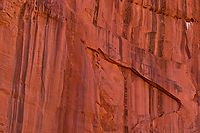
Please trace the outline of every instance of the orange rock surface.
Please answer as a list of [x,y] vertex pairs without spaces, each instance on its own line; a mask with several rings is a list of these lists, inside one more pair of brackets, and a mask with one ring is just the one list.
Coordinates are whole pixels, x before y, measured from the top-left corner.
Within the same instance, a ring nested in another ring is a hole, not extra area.
[[158,133],[181,133],[200,132],[200,14],[200,0],[34,0],[0,0],[0,98],[0,132],[5,133],[86,133],[94,132],[95,133],[113,132],[120,133]]

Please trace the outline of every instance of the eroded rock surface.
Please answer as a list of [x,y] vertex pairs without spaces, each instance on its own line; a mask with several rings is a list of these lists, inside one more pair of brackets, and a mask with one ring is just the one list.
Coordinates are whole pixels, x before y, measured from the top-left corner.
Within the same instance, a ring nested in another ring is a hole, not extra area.
[[179,133],[200,132],[200,97],[200,4],[200,0],[50,0],[0,0],[0,98],[0,132],[7,133],[33,133],[60,133],[64,132],[71,133],[83,133],[93,132],[97,133],[106,132],[122,132],[126,133],[130,132],[137,133],[155,132],[163,133],[174,132]]

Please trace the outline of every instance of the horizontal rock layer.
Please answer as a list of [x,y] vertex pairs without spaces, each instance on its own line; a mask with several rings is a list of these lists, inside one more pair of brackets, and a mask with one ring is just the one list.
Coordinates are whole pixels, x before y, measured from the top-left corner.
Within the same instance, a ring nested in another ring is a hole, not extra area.
[[21,1],[9,0],[1,0],[0,5],[0,96],[0,132],[25,132],[45,133],[48,132],[67,132],[71,133],[92,132],[172,132],[200,132],[199,102],[200,80],[200,15],[200,0],[79,0],[40,0],[36,1],[28,0]]

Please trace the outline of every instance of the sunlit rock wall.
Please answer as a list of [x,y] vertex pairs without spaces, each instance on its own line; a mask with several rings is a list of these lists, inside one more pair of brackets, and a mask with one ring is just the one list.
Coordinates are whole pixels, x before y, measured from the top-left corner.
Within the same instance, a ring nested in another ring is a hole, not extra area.
[[92,132],[97,133],[107,132],[142,133],[165,133],[179,133],[200,132],[200,48],[200,0],[40,0],[36,1],[28,0],[0,0],[0,132],[5,133],[88,133]]

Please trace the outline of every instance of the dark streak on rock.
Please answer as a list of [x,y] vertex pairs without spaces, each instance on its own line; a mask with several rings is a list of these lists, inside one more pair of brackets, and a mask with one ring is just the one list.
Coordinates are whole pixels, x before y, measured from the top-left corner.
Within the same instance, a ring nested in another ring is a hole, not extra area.
[[[62,18],[59,18],[57,24],[58,22],[57,27],[56,42],[55,55],[54,64],[54,68],[56,65],[56,61],[58,52],[60,51],[61,39],[60,40],[63,28],[63,25]],[[63,15],[63,9],[61,3],[60,6],[60,15],[63,16],[62,13]]]
[[115,0],[115,7],[119,12],[119,0]]
[[[190,51],[189,51],[189,48],[186,42],[186,46],[185,47],[186,52],[189,59],[191,58]],[[187,42],[187,41],[186,41]]]
[[133,3],[133,0],[128,0],[128,2]]
[[134,39],[133,37],[134,33],[133,35],[134,31],[133,33],[133,27],[131,27],[131,39],[130,43],[134,43]]
[[130,5],[133,5],[128,2],[126,2],[125,7],[125,16],[123,26],[123,30],[122,37],[126,39],[127,39],[127,37],[129,25],[132,20],[132,6]]
[[[19,102],[19,106],[18,108],[20,113],[18,113],[17,126],[16,124],[17,130],[18,131],[22,131],[23,122],[24,108],[25,93],[25,89],[26,83],[25,85],[26,80],[27,70],[28,65],[29,51],[30,44],[31,24],[31,17],[27,20],[27,24],[28,23],[26,32],[27,38],[25,41],[24,51],[23,56],[24,60],[23,61],[22,72],[21,81],[22,79],[21,86],[21,91],[20,89],[21,93],[20,92],[21,96],[21,100]],[[31,12],[33,11],[28,10],[28,12],[30,15],[31,16]]]
[[106,30],[106,46],[108,54],[109,56],[110,54],[109,55],[110,52],[110,44],[109,40],[110,32],[109,30]]
[[99,0],[95,0],[96,4],[94,12],[93,23],[96,27],[97,26],[97,22],[99,9]]
[[36,20],[35,24],[35,28],[34,41],[33,45],[32,58],[31,66],[30,73],[30,79],[29,83],[31,83],[30,80],[31,82],[32,72],[33,66],[35,54],[36,42],[37,38],[38,26],[38,15],[35,16],[35,22]]
[[[149,50],[148,51],[153,54],[154,54],[155,50],[155,39],[157,31],[157,16],[156,12],[152,12],[152,31],[149,35],[149,42],[150,40],[149,45]],[[152,3],[154,3],[154,0],[152,0]],[[157,3],[154,4],[157,5]]]
[[[93,132],[98,132],[98,127],[97,129],[98,125],[98,120],[97,122],[98,118],[98,110],[96,102],[94,102],[94,108],[95,112],[92,124],[93,124]],[[94,81],[94,85],[93,89],[94,93],[93,93],[95,97],[94,96],[95,101],[98,101],[98,94],[97,90],[100,90],[100,86],[98,85],[97,84],[94,79],[93,83]],[[93,62],[92,60],[93,70],[96,71],[98,69],[95,64],[98,62],[98,54],[96,54],[96,57],[93,53]]]
[[121,63],[123,59],[122,56],[122,39],[119,35],[119,49],[120,59]]
[[126,69],[122,67],[121,70],[124,77],[124,116],[123,120],[124,124],[124,133],[128,133],[128,124],[127,126],[128,118],[128,106],[127,108],[128,101],[128,97],[127,90],[128,92],[127,83],[127,73],[126,75],[127,71],[126,73],[127,70]]
[[[139,48],[140,47],[135,47],[135,61],[141,63],[143,63],[143,58],[145,51],[144,50]],[[142,71],[141,65],[140,68]]]
[[135,47],[131,46],[131,56],[132,62],[131,66],[134,67],[135,67],[135,63],[136,65],[134,58],[135,60],[135,56],[134,49],[133,48]]
[[181,87],[177,84],[175,82],[174,87],[178,92],[182,92],[182,91]]
[[61,20],[58,20],[57,29],[56,37],[55,50],[54,66],[54,69],[57,64],[56,61],[57,61],[57,57],[59,50],[60,52],[61,39],[60,41],[61,33],[62,29],[63,31],[63,24]]
[[58,128],[59,132],[67,132],[69,127],[67,126],[69,125],[67,120],[66,120],[68,112],[68,108],[63,108],[67,106],[68,105],[64,104],[69,102],[69,95],[71,83],[71,79],[73,74],[72,75],[73,70],[72,72],[72,66],[70,61],[68,59],[66,67],[67,66],[68,66],[64,71],[64,78],[63,85],[63,89],[61,97],[62,101],[61,99],[61,109],[59,113],[59,123]]
[[[148,33],[149,47],[148,53],[149,52],[151,53],[154,54],[155,48],[155,39],[156,33],[155,32],[152,32]],[[153,24],[153,26],[154,26],[154,25]]]
[[4,1],[0,1],[0,11],[4,9],[3,8]]
[[158,94],[158,99],[157,103],[158,111],[158,115],[159,117],[163,115],[164,114],[163,107],[163,101],[162,94],[163,96],[162,92],[159,91]]
[[[12,109],[7,112],[12,114],[7,115],[10,116],[9,121],[9,131],[12,132],[16,129],[17,132],[22,132],[23,121],[24,109],[24,102],[25,92],[25,88],[22,88],[20,91],[20,77],[22,62],[23,41],[24,37],[23,38],[24,32],[24,23],[23,18],[26,6],[26,2],[22,7],[20,11],[18,22],[18,32],[16,42],[16,60],[14,76],[13,80],[12,95],[14,98],[14,105],[13,110],[12,107],[7,107]],[[23,70],[23,72],[21,73],[25,74],[26,73],[25,71],[27,70]],[[26,66],[23,66],[23,69],[27,69],[26,68]],[[11,106],[12,106],[12,102],[8,105]],[[19,100],[19,105],[18,103]],[[29,51],[25,51],[27,52]],[[25,53],[27,54],[29,53]],[[22,75],[24,76],[26,75]],[[25,80],[25,77],[24,78]]]
[[189,59],[191,58],[190,51],[188,45],[188,41],[186,31],[185,29],[185,32],[186,44],[185,48],[187,55]]
[[[85,85],[87,81],[85,78],[84,78],[80,80],[82,82],[80,83],[84,85],[80,87],[79,95],[78,99],[79,103],[78,101],[78,107],[80,108],[81,112],[79,115],[81,116],[81,120],[84,124],[82,126],[78,125],[79,132],[80,130],[84,130],[85,128],[85,107],[86,91],[84,90],[88,90],[87,89]],[[83,61],[83,72],[82,70],[81,75],[83,75],[83,77],[88,77],[87,76],[87,66],[88,68],[86,61],[87,63],[87,59],[84,46],[82,44],[81,46],[81,54],[84,60]]]
[[158,43],[158,48],[157,53],[158,51],[158,56],[161,57],[163,56],[163,50],[164,46],[162,45],[164,45],[165,35],[165,19],[163,15],[160,15],[159,17],[160,21],[159,28],[159,33],[158,38],[159,36]]
[[183,0],[182,2],[182,6],[183,16],[185,19],[187,15],[187,0]]
[[162,13],[163,12],[166,10],[166,0],[160,0],[160,5]]
[[[181,42],[180,47],[181,53],[183,58],[185,59],[185,53],[184,55],[186,48],[187,44],[186,43],[186,31],[185,33],[186,29],[186,25],[183,19],[182,21],[182,31]],[[186,52],[187,52],[187,51],[186,50]]]
[[[150,122],[154,121],[154,120],[159,118],[165,115],[171,114],[173,113],[177,113],[183,106],[179,98],[178,98],[171,93],[155,82],[142,75],[139,71],[132,67],[124,65],[112,59],[99,48],[96,50],[92,48],[89,48],[94,50],[91,50],[95,52],[99,51],[98,52],[102,58],[111,63],[123,68],[125,68],[130,70],[146,82],[153,87],[157,88],[158,89],[160,94],[158,96],[158,110],[159,116],[152,119]],[[177,102],[179,107],[178,108],[176,111],[174,111],[167,113],[164,114],[163,108],[162,103],[163,105],[162,98],[163,93],[162,95],[163,92],[165,94]],[[139,124],[142,122],[144,122],[148,120],[143,120],[139,122],[134,125],[131,129],[132,130]],[[125,130],[125,127],[124,128]]]
[[[153,109],[154,106],[153,103],[154,100],[152,99],[154,98],[153,91],[153,87],[149,85],[149,109],[150,121],[153,121],[152,120],[152,116],[154,107]],[[153,126],[152,122],[150,122],[150,131],[148,132],[153,133],[153,129],[152,131],[153,128]]]
[[47,13],[47,19],[45,27],[45,33],[44,37],[43,52],[42,61],[41,76],[41,84],[39,96],[39,106],[40,106],[37,111],[37,118],[36,129],[36,133],[40,133],[42,130],[43,118],[43,114],[42,112],[44,104],[45,94],[45,84],[44,84],[45,82],[44,77],[46,68],[47,58],[47,54],[48,38],[48,26],[49,16]]
[[[187,15],[187,5],[186,0],[183,0],[182,5],[182,7],[183,15],[181,16],[180,17],[177,10],[177,14],[173,15],[172,15],[167,12],[166,11],[166,2],[164,1],[160,2],[160,8],[158,8],[158,4],[159,0],[153,0],[152,2],[151,0],[152,6],[149,7],[149,9],[149,11],[154,12],[157,14],[163,14],[161,15],[172,17],[174,19],[180,19],[184,20],[188,22],[200,22],[196,19],[198,18],[188,18]],[[148,6],[144,5],[143,4],[143,0],[140,4],[137,2],[135,2],[135,4],[140,6],[145,9],[148,8]],[[195,3],[196,3],[196,1],[192,1]],[[197,6],[193,7],[196,8],[196,7]],[[131,1],[130,3],[132,3]],[[195,5],[194,3],[193,5]]]
[[76,0],[72,1],[75,3],[73,3],[74,9],[75,12],[76,10]]

